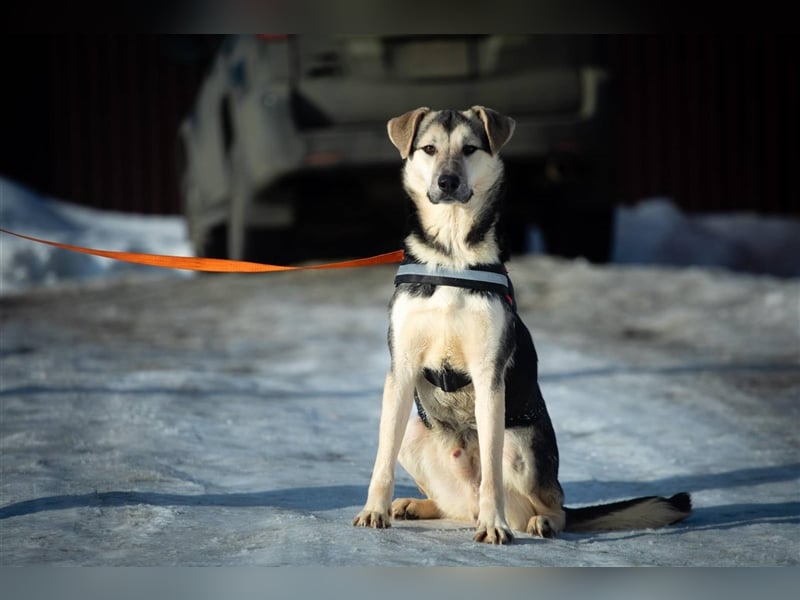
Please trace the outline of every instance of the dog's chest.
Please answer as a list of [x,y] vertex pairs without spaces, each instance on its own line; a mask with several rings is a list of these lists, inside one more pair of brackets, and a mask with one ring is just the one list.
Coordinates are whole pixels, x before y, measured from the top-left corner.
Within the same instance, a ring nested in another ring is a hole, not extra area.
[[473,293],[456,287],[439,286],[431,296],[421,296],[400,292],[393,303],[391,317],[393,335],[392,348],[394,360],[403,362],[403,366],[419,371],[427,368],[435,371],[448,368],[469,374],[476,364],[483,364],[487,358],[495,353],[507,323],[506,311],[498,298],[490,295]]

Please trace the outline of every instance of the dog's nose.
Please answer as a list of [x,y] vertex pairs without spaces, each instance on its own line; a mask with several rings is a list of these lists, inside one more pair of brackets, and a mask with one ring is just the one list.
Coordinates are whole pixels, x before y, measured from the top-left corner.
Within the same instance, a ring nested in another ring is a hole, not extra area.
[[437,183],[440,190],[445,193],[450,194],[454,192],[458,187],[460,182],[459,177],[455,175],[450,175],[444,174],[439,176]]

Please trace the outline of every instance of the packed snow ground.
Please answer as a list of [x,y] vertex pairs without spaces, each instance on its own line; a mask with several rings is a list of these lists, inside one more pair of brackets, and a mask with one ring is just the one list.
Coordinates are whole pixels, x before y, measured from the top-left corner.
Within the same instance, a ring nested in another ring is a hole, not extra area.
[[[68,284],[20,285],[0,299],[0,565],[560,565],[797,565],[800,559],[800,281],[701,268],[603,267],[539,256],[517,257],[509,264],[523,317],[532,330],[540,357],[541,384],[558,435],[567,505],[577,506],[645,494],[692,493],[696,510],[687,521],[664,530],[563,536],[543,541],[520,533],[514,545],[493,548],[473,543],[470,525],[443,521],[401,522],[384,531],[353,528],[350,522],[364,502],[376,445],[381,388],[388,361],[385,340],[393,267],[248,276],[155,277],[138,270]],[[180,249],[159,247],[123,219],[122,224],[145,250],[181,254]],[[398,467],[398,494],[417,494],[411,479]],[[9,282],[8,237],[1,236],[3,286]]]

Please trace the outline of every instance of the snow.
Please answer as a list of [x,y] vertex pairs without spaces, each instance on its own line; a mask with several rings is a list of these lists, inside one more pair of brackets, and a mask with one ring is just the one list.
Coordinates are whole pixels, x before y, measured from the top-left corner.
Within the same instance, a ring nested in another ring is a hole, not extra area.
[[[182,218],[175,216],[149,216],[94,210],[41,195],[28,188],[9,179],[0,178],[0,227],[23,234],[69,244],[109,250],[180,255],[192,255]],[[0,294],[8,294],[43,285],[52,286],[68,281],[84,281],[123,276],[132,273],[150,277],[186,276],[186,272],[160,269],[110,260],[78,253],[67,252],[0,233]]]
[[632,207],[618,207],[615,214],[615,236],[612,252],[612,262],[622,264],[654,264],[680,266],[696,265],[728,268],[732,270],[773,275],[785,277],[800,276],[800,221],[795,219],[761,216],[745,212],[718,214],[713,213],[688,215],[680,211],[669,198],[650,198]]
[[[394,266],[328,272],[188,276],[123,267],[100,258],[67,266],[74,257],[1,234],[2,297],[0,307],[0,565],[538,566],[683,565],[690,566],[797,565],[800,561],[800,278],[739,273],[716,266],[593,265],[538,255],[517,257],[509,264],[523,319],[531,327],[540,357],[541,384],[559,440],[567,505],[576,506],[646,494],[692,493],[696,511],[687,521],[667,529],[599,534],[564,534],[551,541],[520,534],[510,547],[473,544],[470,525],[445,521],[400,522],[383,531],[353,528],[350,521],[364,503],[376,446],[381,389],[388,362],[385,339]],[[0,226],[24,233],[106,248],[188,255],[183,227],[177,219],[111,215],[41,198],[7,181],[0,186]],[[397,495],[417,495],[413,481],[398,467]]]

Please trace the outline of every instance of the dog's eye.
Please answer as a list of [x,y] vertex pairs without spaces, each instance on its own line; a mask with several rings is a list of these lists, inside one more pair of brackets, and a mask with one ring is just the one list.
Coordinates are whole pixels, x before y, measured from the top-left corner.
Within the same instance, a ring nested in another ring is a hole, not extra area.
[[426,145],[421,148],[426,154],[431,155],[435,154],[436,150],[435,146],[431,145]]
[[462,150],[463,154],[466,156],[473,154],[476,150],[477,152],[478,148],[472,145],[465,145]]

